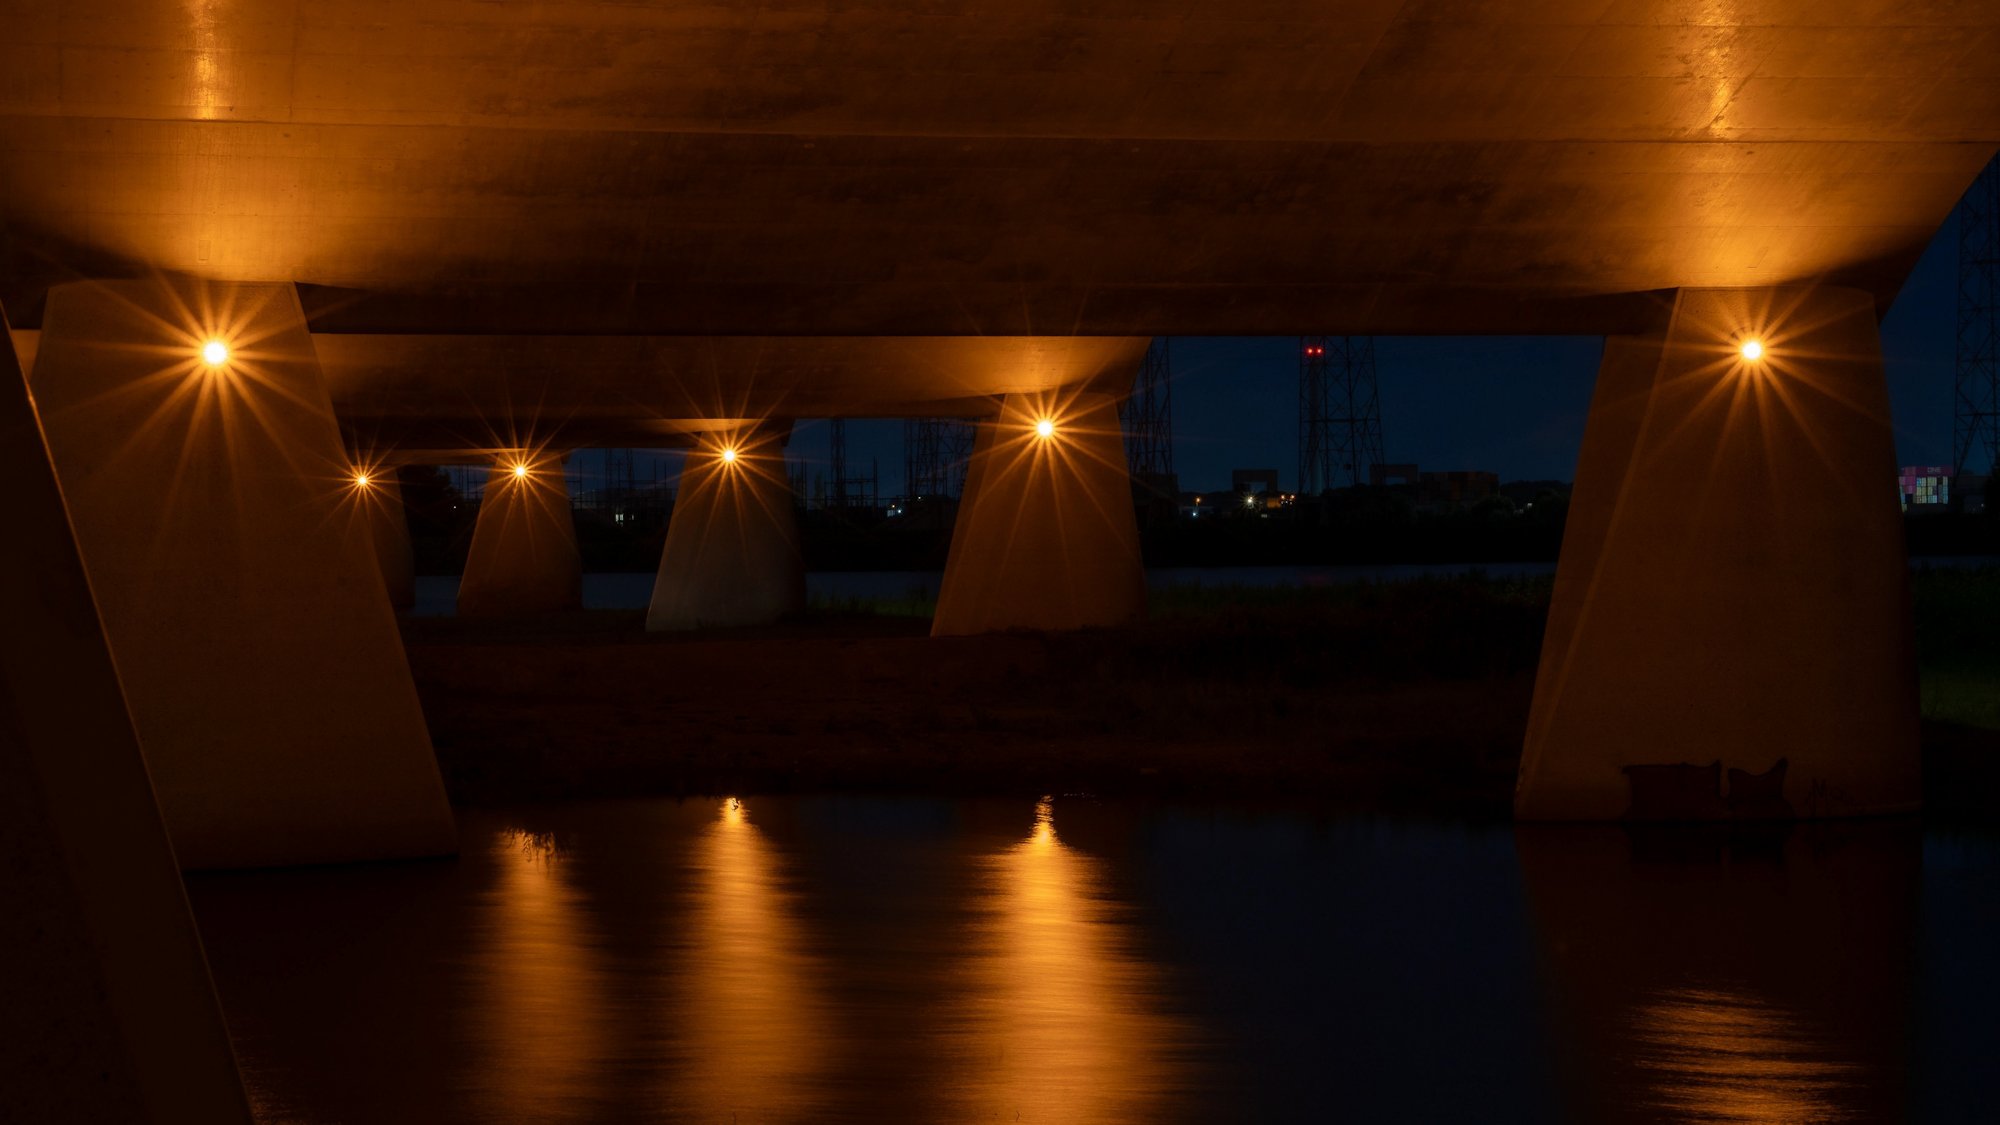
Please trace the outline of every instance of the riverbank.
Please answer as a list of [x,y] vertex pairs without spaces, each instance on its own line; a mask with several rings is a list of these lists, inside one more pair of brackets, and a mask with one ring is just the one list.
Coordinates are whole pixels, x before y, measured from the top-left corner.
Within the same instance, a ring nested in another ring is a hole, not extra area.
[[[1507,815],[1546,611],[1549,579],[1461,577],[1315,588],[1206,588],[1156,594],[1151,620],[1132,628],[1071,634],[929,639],[919,604],[844,602],[776,627],[701,634],[647,635],[640,611],[602,610],[528,622],[413,618],[405,623],[406,645],[449,789],[457,803],[480,804],[621,794],[694,794],[846,790],[996,793],[1311,795],[1341,807],[1499,818]],[[1977,726],[2000,709],[1986,654],[2000,620],[2000,571],[1917,578],[1927,761],[1935,808],[1965,808],[2000,777],[2000,733]]]

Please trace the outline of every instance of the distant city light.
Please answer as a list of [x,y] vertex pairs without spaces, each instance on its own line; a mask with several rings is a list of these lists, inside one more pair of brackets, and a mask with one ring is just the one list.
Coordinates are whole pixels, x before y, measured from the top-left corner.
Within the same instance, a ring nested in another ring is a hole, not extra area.
[[1044,418],[1036,422],[1035,431],[1040,438],[1047,439],[1052,437],[1055,431],[1055,425],[1052,419]]
[[1764,354],[1764,345],[1757,339],[1747,339],[1741,345],[1739,351],[1744,360],[1754,362],[1760,360]]
[[221,366],[226,362],[229,356],[229,349],[221,340],[210,340],[201,348],[201,354],[204,362],[211,366]]

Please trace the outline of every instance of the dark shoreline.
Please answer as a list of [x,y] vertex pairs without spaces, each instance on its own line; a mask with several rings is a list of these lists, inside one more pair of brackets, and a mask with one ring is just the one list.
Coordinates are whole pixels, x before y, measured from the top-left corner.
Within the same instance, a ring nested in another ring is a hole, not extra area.
[[[1242,607],[1112,631],[930,639],[923,618],[822,614],[770,628],[649,636],[637,611],[602,611],[519,621],[408,620],[406,645],[451,799],[462,806],[504,805],[612,796],[852,792],[1011,796],[1054,794],[1308,800],[1337,810],[1506,820],[1530,698],[1540,621],[1533,600],[1465,598],[1458,582],[1335,605]],[[1985,819],[2000,776],[2000,732],[1928,720],[1923,730],[1928,816]]]

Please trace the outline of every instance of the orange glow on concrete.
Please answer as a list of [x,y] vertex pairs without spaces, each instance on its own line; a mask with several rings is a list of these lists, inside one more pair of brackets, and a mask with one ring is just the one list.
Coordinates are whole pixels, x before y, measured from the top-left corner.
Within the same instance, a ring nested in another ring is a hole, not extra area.
[[227,362],[230,354],[229,349],[226,344],[219,340],[209,340],[202,346],[201,353],[203,361],[211,367],[221,366]]
[[790,484],[783,471],[784,429],[773,425],[704,433],[685,467],[647,615],[647,629],[657,631],[770,623],[805,606],[805,589]]
[[489,475],[458,595],[458,612],[465,616],[495,616],[563,612],[581,607],[581,561],[577,549],[562,453],[541,449],[522,449],[501,454]]
[[[998,420],[981,424],[967,472],[933,627],[934,635],[958,635],[1019,628],[1055,630],[1126,623],[1143,615],[1146,594],[1117,401],[1105,393],[1083,392],[1057,402],[1052,396],[1008,395],[1002,402]],[[1044,427],[1061,435],[1060,441],[1037,437]]]
[[1745,361],[1755,362],[1760,360],[1764,357],[1765,349],[1763,343],[1759,340],[1753,338],[1743,341],[1739,349],[1740,354]]
[[[1522,819],[1610,820],[1629,815],[1698,819],[1875,815],[1913,811],[1921,800],[1907,564],[1895,494],[1880,483],[1894,458],[1894,439],[1872,299],[1856,289],[1683,289],[1666,330],[1646,336],[1608,336],[1581,449],[1521,763],[1515,813]],[[1702,762],[1722,762],[1716,785],[1683,790],[1625,773],[1627,767],[1685,761],[1696,745]],[[1767,778],[1782,755],[1786,767],[1768,801],[1752,783],[1740,798],[1730,774]],[[1740,357],[1746,340],[1765,345],[1754,368]]]

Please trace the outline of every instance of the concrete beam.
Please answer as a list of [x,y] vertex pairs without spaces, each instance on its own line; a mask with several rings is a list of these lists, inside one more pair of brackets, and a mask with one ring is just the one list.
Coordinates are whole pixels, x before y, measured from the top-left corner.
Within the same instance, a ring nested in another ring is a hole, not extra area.
[[932,630],[934,637],[1016,629],[1061,630],[1129,623],[1143,615],[1146,590],[1116,398],[1089,392],[1070,395],[1008,395],[997,419],[980,424],[965,484]]
[[[69,284],[51,291],[32,383],[82,552],[179,859],[189,867],[235,867],[445,854],[455,849],[455,829],[370,541],[353,531],[356,491],[292,287],[176,280]],[[201,354],[210,340],[227,345],[226,361],[206,364]]]
[[805,587],[792,492],[783,461],[784,439],[790,427],[763,427],[705,435],[686,460],[647,617],[647,629],[657,631],[770,623],[805,607]]
[[926,336],[825,337],[713,336],[354,335],[323,334],[314,337],[336,409],[356,446],[402,461],[410,450],[691,446],[705,433],[737,434],[771,419],[805,417],[977,417],[990,415],[999,394],[1086,389],[1124,394],[1149,341],[1144,337]]
[[544,451],[522,451],[501,456],[489,472],[457,601],[459,616],[516,616],[573,611],[581,608],[581,565],[563,468],[564,454]]
[[[1905,555],[1897,504],[1889,488],[1895,453],[1872,299],[1866,293],[1830,288],[1682,290],[1663,329],[1646,337],[1609,338],[1586,430],[1522,761],[1515,812],[1529,820],[1692,819],[1836,816],[1910,811],[1919,805],[1917,702]],[[1762,358],[1745,359],[1742,343],[1761,342]]]
[[0,995],[0,1119],[15,1121],[120,1122],[249,1122],[250,1114],[186,897],[27,385],[0,318],[0,476],[6,480],[6,534],[0,540],[0,750],[0,955],[10,967]]

